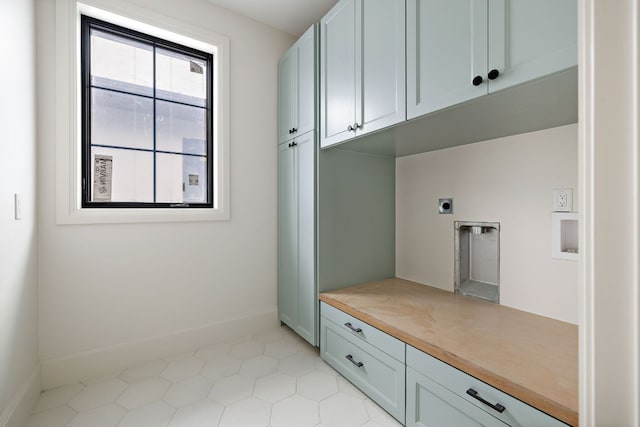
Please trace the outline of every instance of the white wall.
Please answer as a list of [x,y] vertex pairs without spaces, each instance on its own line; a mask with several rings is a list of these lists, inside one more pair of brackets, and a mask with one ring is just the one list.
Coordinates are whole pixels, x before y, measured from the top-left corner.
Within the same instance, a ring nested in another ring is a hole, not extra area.
[[[0,69],[0,84],[2,88],[0,99],[0,124],[3,152],[0,156],[0,425],[24,425],[26,412],[31,410],[27,401],[35,391],[39,393],[39,371],[37,341],[37,239],[36,207],[35,48],[35,2],[23,0],[0,0],[0,55],[2,62]],[[14,193],[21,193],[23,197],[23,220],[14,220]]]
[[[551,228],[552,188],[574,188],[574,210],[578,205],[577,195],[578,165],[577,125],[569,125],[520,135],[399,158],[396,164],[396,276],[452,291],[454,282],[454,220],[498,222],[501,226],[500,247],[500,303],[505,305],[573,323],[578,322],[578,262],[551,259]],[[439,215],[437,209],[438,198],[454,197],[454,215]]]
[[[45,388],[77,379],[73,375],[84,375],[90,370],[108,369],[110,364],[126,363],[145,355],[144,347],[151,348],[155,339],[169,343],[175,338],[228,321],[266,314],[276,322],[277,114],[277,61],[294,41],[292,37],[249,19],[215,6],[205,0],[137,0],[130,2],[152,11],[230,37],[230,123],[231,221],[158,224],[83,225],[55,225],[55,127],[68,124],[55,122],[55,80],[66,76],[54,76],[54,1],[39,2],[39,54],[41,107],[39,124],[42,131],[39,143],[40,175],[40,354],[43,364],[43,384]],[[83,360],[89,367],[83,371],[64,371],[71,365],[81,365]],[[118,352],[120,359],[105,357],[110,351]],[[213,342],[217,339],[215,334],[207,337]]]

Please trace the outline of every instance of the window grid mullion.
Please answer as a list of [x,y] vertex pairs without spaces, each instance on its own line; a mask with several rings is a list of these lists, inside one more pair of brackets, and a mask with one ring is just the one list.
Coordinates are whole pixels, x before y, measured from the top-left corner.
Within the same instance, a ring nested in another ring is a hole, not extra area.
[[156,105],[157,87],[156,64],[156,60],[157,56],[156,49],[157,48],[156,43],[153,43],[153,199],[154,203],[157,203],[157,145],[157,140],[156,142],[157,134],[157,128]]
[[149,149],[134,147],[121,146],[104,144],[91,144],[91,147],[97,147],[113,149],[120,150],[137,151],[149,153],[152,153],[156,152],[160,154],[169,154],[174,155],[196,157],[207,158],[207,154],[200,154],[181,152],[165,150],[158,150]]
[[100,90],[117,93],[125,95],[129,95],[149,99],[156,99],[163,102],[169,103],[206,110],[208,108],[205,106],[197,105],[185,102],[178,101],[170,99],[166,99],[158,96],[148,95],[143,94],[139,93],[116,89],[93,84],[88,87]]

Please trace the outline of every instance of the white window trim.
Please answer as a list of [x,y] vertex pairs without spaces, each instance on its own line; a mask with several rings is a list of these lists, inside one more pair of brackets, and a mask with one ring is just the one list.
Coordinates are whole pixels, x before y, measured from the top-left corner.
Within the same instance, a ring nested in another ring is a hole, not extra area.
[[[151,222],[179,222],[228,220],[230,216],[229,177],[229,41],[227,37],[203,29],[153,12],[119,0],[86,0],[81,3],[75,0],[56,0],[56,63],[55,70],[56,114],[56,224],[136,223]],[[172,41],[214,54],[214,115],[213,119],[214,133],[214,195],[213,208],[196,208],[182,209],[160,208],[145,209],[129,208],[81,208],[81,151],[80,30],[80,14],[87,15]]]

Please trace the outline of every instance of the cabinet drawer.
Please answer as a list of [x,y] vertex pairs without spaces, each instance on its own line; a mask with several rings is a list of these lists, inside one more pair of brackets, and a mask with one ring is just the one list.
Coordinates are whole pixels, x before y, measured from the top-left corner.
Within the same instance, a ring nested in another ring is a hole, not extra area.
[[407,392],[406,427],[438,427],[445,426],[468,427],[506,427],[506,424],[460,397],[454,393],[411,368],[407,368]]
[[391,336],[386,333],[359,320],[352,316],[321,301],[321,315],[331,321],[343,331],[354,337],[379,349],[401,362],[404,363],[405,359],[405,343]]
[[405,406],[405,365],[387,354],[346,332],[342,328],[326,318],[321,317],[321,357],[328,363],[399,421],[404,424]]
[[[566,426],[566,424],[481,381],[425,353],[407,345],[407,366],[413,369],[443,387],[510,426],[533,427],[557,427]],[[500,404],[505,408],[501,413],[477,399],[481,398],[493,405]],[[466,392],[473,389],[478,394],[476,399]]]

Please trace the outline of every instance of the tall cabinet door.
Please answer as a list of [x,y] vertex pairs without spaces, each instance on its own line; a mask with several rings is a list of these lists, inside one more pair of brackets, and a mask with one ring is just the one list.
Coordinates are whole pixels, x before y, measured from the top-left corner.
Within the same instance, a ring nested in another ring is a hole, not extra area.
[[487,94],[487,0],[407,0],[407,120]]
[[297,231],[298,264],[297,283],[297,333],[313,345],[317,342],[317,320],[318,303],[316,285],[316,264],[315,260],[316,248],[316,225],[315,158],[315,132],[311,131],[295,139],[296,144],[294,148],[296,165],[297,207],[298,226]]
[[316,39],[315,35],[317,28],[314,24],[301,37],[295,44],[297,58],[296,67],[297,98],[296,101],[296,129],[295,136],[303,135],[315,129],[316,115],[316,110],[315,106],[316,98],[316,81],[315,77],[316,73]]
[[357,135],[374,131],[406,120],[405,80],[405,0],[358,0],[356,14],[356,46],[360,48],[360,53],[356,58],[356,111]]
[[278,142],[281,143],[315,129],[316,114],[315,103],[316,79],[315,81],[316,57],[316,36],[317,26],[313,24],[286,53],[279,62],[278,69],[278,114],[279,118],[278,133]]
[[279,319],[294,329],[297,322],[297,315],[298,287],[297,283],[298,267],[298,242],[297,193],[295,151],[289,144],[279,144],[278,184],[278,309]]
[[296,120],[297,100],[298,97],[296,92],[297,84],[297,54],[296,49],[290,49],[280,60],[278,66],[278,143],[282,143],[292,138],[292,128],[294,128]]
[[493,92],[559,71],[572,67],[577,65],[577,0],[489,0],[489,71],[497,70],[500,76],[490,82],[488,91]]
[[321,142],[323,147],[340,142],[353,136],[352,126],[356,123],[355,109],[356,83],[356,45],[355,34],[356,0],[342,0],[322,18],[320,30],[321,36],[321,69],[320,73],[321,87]]

